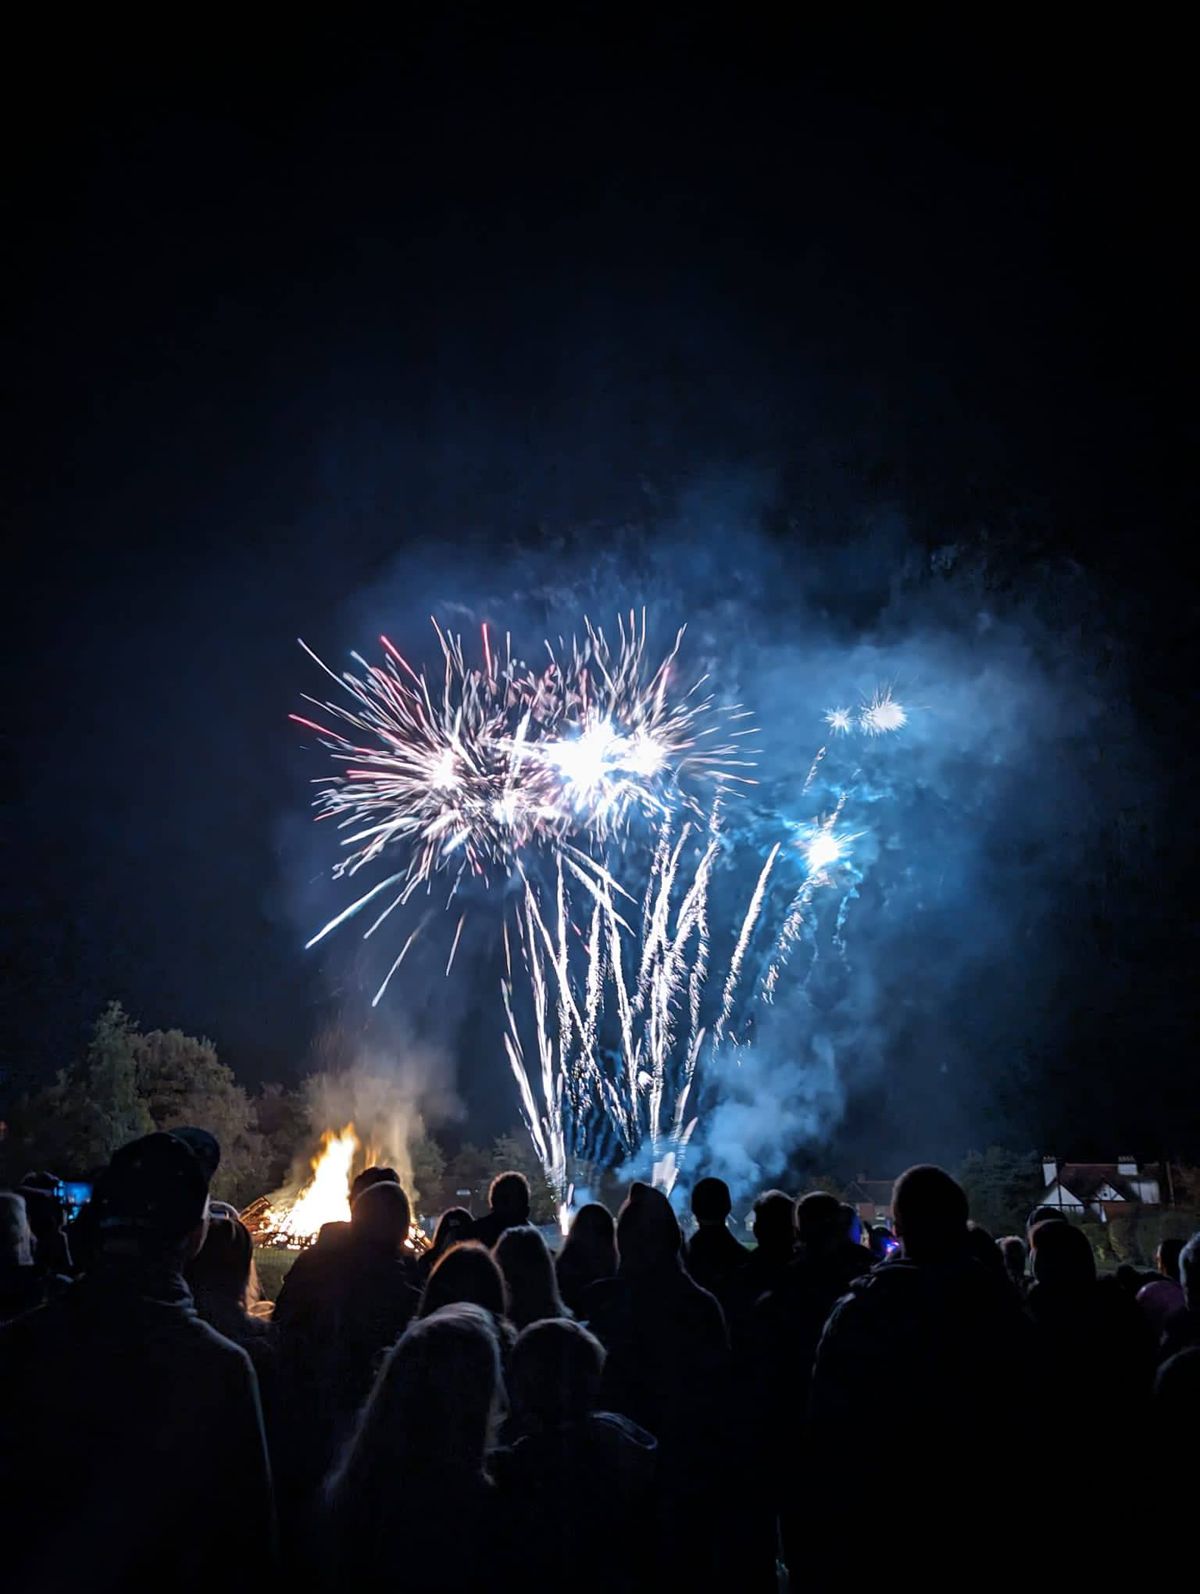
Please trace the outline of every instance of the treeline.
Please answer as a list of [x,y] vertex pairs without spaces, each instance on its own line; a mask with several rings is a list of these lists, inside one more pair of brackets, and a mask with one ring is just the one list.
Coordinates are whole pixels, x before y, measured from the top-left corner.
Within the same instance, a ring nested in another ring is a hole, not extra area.
[[[342,1126],[312,1121],[307,1087],[288,1088],[274,1082],[249,1093],[219,1059],[213,1042],[174,1030],[143,1030],[118,1002],[111,1002],[97,1020],[85,1054],[59,1073],[53,1083],[4,1107],[0,1135],[0,1185],[17,1183],[28,1170],[48,1170],[68,1179],[85,1179],[106,1164],[116,1148],[141,1134],[195,1123],[212,1131],[222,1144],[222,1161],[211,1193],[239,1207],[283,1187],[303,1166],[323,1130]],[[422,1134],[408,1145],[419,1210],[432,1215],[455,1203],[479,1202],[495,1172],[517,1167],[530,1179],[536,1221],[549,1221],[554,1215],[553,1200],[527,1135],[515,1128],[485,1148],[466,1143],[451,1157],[433,1134]]]

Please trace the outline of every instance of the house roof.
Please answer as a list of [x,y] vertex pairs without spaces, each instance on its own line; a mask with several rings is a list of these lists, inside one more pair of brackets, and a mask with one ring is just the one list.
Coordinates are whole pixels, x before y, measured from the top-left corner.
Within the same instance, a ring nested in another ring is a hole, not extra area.
[[891,1205],[894,1180],[859,1179],[852,1182],[848,1189],[847,1194],[852,1201],[872,1204],[876,1206],[887,1207]]
[[1135,1177],[1118,1173],[1118,1163],[1063,1163],[1058,1166],[1057,1185],[1084,1202],[1092,1201],[1104,1186],[1109,1186],[1125,1200],[1135,1201],[1139,1199],[1133,1184],[1148,1180],[1160,1180],[1161,1169],[1158,1164],[1143,1165]]

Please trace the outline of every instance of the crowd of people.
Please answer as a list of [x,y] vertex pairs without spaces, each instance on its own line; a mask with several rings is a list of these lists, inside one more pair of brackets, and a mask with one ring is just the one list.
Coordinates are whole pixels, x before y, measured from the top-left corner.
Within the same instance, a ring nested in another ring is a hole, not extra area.
[[186,1128],[147,1136],[119,1150],[69,1232],[47,1177],[0,1195],[0,1397],[4,1587],[17,1591],[216,1590],[278,1576],[287,1589],[643,1591],[825,1589],[919,1576],[927,1587],[1006,1586],[1035,1566],[1049,1576],[1139,1564],[1138,1508],[1172,1514],[1191,1488],[1200,1400],[1200,1236],[1162,1243],[1155,1273],[1100,1278],[1086,1234],[1053,1209],[1036,1209],[1023,1236],[993,1237],[971,1222],[963,1189],[939,1167],[914,1166],[895,1182],[892,1231],[863,1234],[856,1211],[826,1192],[760,1194],[747,1247],[730,1230],[730,1190],[715,1177],[694,1184],[690,1238],[662,1192],[634,1182],[615,1219],[601,1204],[582,1206],[556,1256],[530,1221],[528,1185],[516,1172],[495,1179],[484,1218],[457,1207],[442,1214],[427,1251],[412,1250],[410,1201],[393,1171],[370,1167],[354,1181],[349,1223],[328,1225],[291,1266],[273,1309],[257,1298],[253,1241],[234,1210],[208,1196],[221,1151],[211,1134]]

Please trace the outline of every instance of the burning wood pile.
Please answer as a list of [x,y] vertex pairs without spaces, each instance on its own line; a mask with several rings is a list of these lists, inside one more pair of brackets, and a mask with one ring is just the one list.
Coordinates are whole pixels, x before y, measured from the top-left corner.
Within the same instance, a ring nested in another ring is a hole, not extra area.
[[[353,1124],[346,1125],[341,1131],[327,1130],[312,1161],[309,1178],[294,1197],[285,1193],[259,1197],[240,1213],[256,1244],[296,1250],[312,1245],[326,1223],[348,1223],[351,1215],[350,1192],[355,1162],[362,1148]],[[408,1246],[417,1253],[425,1250],[430,1242],[415,1222],[410,1228]],[[365,1164],[374,1160],[368,1147]]]

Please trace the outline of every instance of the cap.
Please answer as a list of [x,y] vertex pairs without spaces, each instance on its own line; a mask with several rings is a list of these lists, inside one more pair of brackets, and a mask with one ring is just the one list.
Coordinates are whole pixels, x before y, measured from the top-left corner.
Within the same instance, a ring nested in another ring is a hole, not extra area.
[[[189,1131],[185,1134],[158,1132],[139,1139],[117,1150],[97,1186],[94,1197],[101,1231],[140,1231],[169,1241],[181,1239],[204,1217],[210,1177],[208,1167],[216,1141],[202,1131]],[[190,1137],[201,1134],[210,1146],[201,1145],[205,1158],[195,1151]]]

